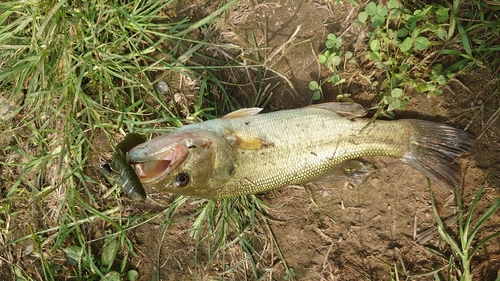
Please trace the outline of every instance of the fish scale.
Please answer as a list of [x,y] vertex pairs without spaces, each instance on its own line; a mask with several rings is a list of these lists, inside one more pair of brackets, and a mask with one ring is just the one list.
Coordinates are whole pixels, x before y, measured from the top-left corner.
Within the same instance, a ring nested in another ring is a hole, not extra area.
[[[239,160],[234,175],[217,194],[218,198],[232,197],[247,194],[253,194],[277,188],[286,185],[307,183],[327,173],[342,162],[363,156],[378,155],[391,156],[401,158],[408,150],[408,143],[403,136],[411,135],[411,129],[396,122],[384,123],[378,121],[370,123],[368,119],[358,119],[350,120],[322,109],[311,108],[307,109],[281,111],[276,114],[265,114],[242,118],[238,120],[224,120],[224,122],[205,122],[199,124],[201,129],[217,132],[221,135],[228,131],[242,134],[265,140],[274,144],[274,146],[258,150],[251,150],[235,149]],[[261,128],[269,127],[269,124],[274,124],[271,130],[262,130]],[[394,138],[396,132],[403,137]]]

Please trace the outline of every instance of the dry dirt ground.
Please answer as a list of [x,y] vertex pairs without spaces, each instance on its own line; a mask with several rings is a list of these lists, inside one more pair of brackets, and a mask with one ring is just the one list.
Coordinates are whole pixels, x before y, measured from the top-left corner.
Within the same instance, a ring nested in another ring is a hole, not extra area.
[[[429,252],[429,248],[442,252],[449,256],[450,250],[437,235],[420,245],[414,239],[414,232],[419,233],[435,224],[426,177],[395,159],[378,157],[362,159],[374,169],[360,180],[345,177],[340,180],[307,185],[305,189],[301,187],[285,187],[260,197],[271,205],[278,206],[269,213],[272,230],[288,264],[294,271],[296,280],[390,280],[395,267],[411,275],[427,272],[445,265],[446,261]],[[329,32],[342,36],[346,48],[356,54],[366,50],[365,28],[352,24],[359,11],[351,5],[324,1],[265,0],[261,1],[242,1],[232,9],[220,26],[220,42],[242,45],[241,38],[255,37],[266,65],[288,78],[300,96],[295,95],[285,80],[269,71],[266,83],[273,86],[269,110],[296,108],[309,104],[312,93],[307,84],[325,74],[316,61],[317,55],[325,48],[324,42]],[[442,96],[429,99],[413,94],[406,111],[398,113],[398,117],[415,117],[448,123],[468,130],[478,137],[477,145],[462,160],[464,172],[462,191],[463,199],[467,207],[481,186],[486,185],[485,193],[477,208],[476,220],[500,195],[500,122],[497,118],[500,105],[499,93],[487,103],[480,103],[494,89],[498,92],[498,74],[489,69],[480,69],[475,72],[460,76],[446,87]],[[156,269],[157,249],[161,247],[159,280],[195,280],[195,241],[186,230],[192,227],[193,219],[171,225],[161,243],[160,219],[130,230],[128,235],[133,242],[137,257],[131,257],[130,267],[139,271],[141,280],[151,280]],[[495,280],[500,266],[500,239],[496,238],[480,249],[472,264],[477,280]],[[364,66],[350,66],[344,70],[349,82],[342,89],[351,94],[353,99],[366,107],[375,106],[378,91],[359,75]],[[207,264],[205,251],[201,246],[198,255],[198,279],[203,280],[222,279],[239,280],[244,277],[240,270],[222,274],[225,269],[221,259]],[[260,244],[263,257],[261,267],[264,280],[284,280],[284,271],[273,244]],[[456,211],[453,191],[432,184],[444,218],[451,216]],[[198,18],[216,9],[217,5],[204,2],[180,5],[177,11]],[[131,213],[156,211],[161,207],[125,200],[121,203]],[[498,230],[500,219],[496,214],[479,233],[479,239]],[[334,100],[339,89],[325,89],[324,101]],[[229,247],[226,259],[237,256],[238,247]],[[195,207],[183,207],[178,216],[188,215]],[[450,228],[451,233],[457,233],[456,222]],[[243,37],[230,36],[234,29]],[[416,280],[434,280],[430,275]],[[383,79],[375,73],[374,79]]]

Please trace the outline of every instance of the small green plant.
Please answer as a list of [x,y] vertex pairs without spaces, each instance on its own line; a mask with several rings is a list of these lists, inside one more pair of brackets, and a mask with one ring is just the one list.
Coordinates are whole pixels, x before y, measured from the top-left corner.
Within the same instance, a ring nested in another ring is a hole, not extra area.
[[[338,86],[347,81],[341,77],[341,71],[339,67],[344,60],[350,60],[353,56],[352,52],[348,51],[344,54],[341,49],[342,45],[342,39],[334,34],[329,34],[325,43],[327,49],[323,53],[318,56],[318,62],[323,65],[327,67],[333,75],[324,80],[319,83],[316,81],[312,81],[309,83],[309,87],[313,92],[312,100],[319,100],[323,97],[322,85],[325,83],[331,83],[335,86]],[[346,94],[344,95],[347,97],[350,95]]]
[[[373,258],[386,265],[393,277],[391,280],[402,280],[397,276],[406,276],[407,280],[412,280],[424,277],[433,277],[434,280],[444,280],[439,277],[444,276],[446,280],[452,280],[469,281],[476,280],[473,275],[472,261],[479,249],[487,243],[500,236],[500,230],[484,236],[478,241],[477,237],[480,233],[481,228],[485,225],[486,221],[494,216],[500,208],[500,198],[495,201],[483,214],[478,214],[476,208],[485,190],[485,186],[482,186],[475,195],[467,211],[463,204],[460,192],[455,189],[455,197],[457,204],[457,214],[443,221],[440,216],[430,181],[428,182],[433,214],[437,223],[437,231],[442,239],[447,243],[451,250],[444,253],[433,248],[427,248],[429,252],[443,260],[444,265],[433,269],[430,271],[414,274],[409,274],[404,268],[397,268],[395,264],[375,256]],[[500,272],[495,276],[496,280],[500,280]],[[458,227],[453,227],[458,219]]]
[[461,45],[461,48],[453,48],[451,43],[439,52],[443,54],[456,56],[460,58],[446,69],[451,72],[461,71],[475,67],[489,67],[493,69],[497,67],[499,62],[498,55],[500,48],[500,42],[498,34],[500,30],[500,23],[498,20],[498,15],[499,5],[497,1],[487,1],[472,5],[462,1],[455,0],[449,12],[449,28],[447,38],[450,42]]
[[[92,272],[95,272],[106,280],[113,281],[118,281],[122,280],[133,281],[138,280],[139,275],[136,270],[126,270],[128,253],[130,252],[135,255],[133,252],[131,243],[125,235],[121,234],[119,238],[115,233],[109,233],[109,236],[107,237],[100,253],[100,260],[89,254],[90,250],[77,245],[68,246],[62,249],[64,256],[61,262],[52,264],[52,270],[63,275],[72,274],[80,279],[89,278],[93,276]],[[121,263],[119,271],[110,268],[115,264],[120,248],[125,255]],[[126,245],[121,245],[124,241]]]
[[342,45],[342,39],[333,34],[329,34],[325,43],[327,50],[322,54],[318,56],[318,61],[332,71],[337,72],[337,67],[341,64],[341,60],[342,52],[340,49]]
[[432,53],[427,49],[436,49],[440,41],[444,41],[447,36],[446,23],[449,18],[448,13],[449,9],[441,6],[426,6],[423,10],[417,9],[413,12],[402,7],[397,0],[390,0],[386,6],[372,2],[368,3],[364,11],[358,15],[358,21],[363,24],[369,20],[373,29],[369,34],[369,40],[370,52],[366,55],[367,59],[372,60],[378,68],[384,70],[387,77],[381,85],[381,89],[379,106],[389,115],[393,115],[392,110],[404,108],[410,99],[403,93],[411,89],[417,92],[427,94],[427,96],[438,95],[442,93],[442,86],[455,74],[444,71],[440,64],[434,64],[434,59],[424,58]]
[[[432,190],[430,189],[431,200],[433,208],[434,216],[438,224],[438,231],[440,235],[453,251],[453,255],[447,256],[436,251],[432,251],[449,263],[449,272],[455,272],[458,280],[465,281],[469,281],[473,280],[473,276],[471,268],[471,262],[473,257],[481,247],[493,239],[500,236],[500,231],[495,232],[477,241],[476,237],[484,224],[488,219],[495,215],[500,208],[500,198],[495,201],[474,223],[473,218],[475,215],[475,209],[484,192],[485,186],[482,186],[476,194],[470,205],[468,212],[464,208],[460,192],[455,189],[455,194],[458,210],[458,239],[452,234],[445,231],[445,228],[437,210],[436,203]],[[456,256],[459,260],[455,261]]]
[[[269,224],[268,214],[275,207],[269,205],[254,195],[218,200],[200,200],[196,212],[191,215],[194,219],[192,226],[188,231],[196,241],[195,259],[197,260],[200,247],[205,247],[205,251],[208,255],[208,265],[217,259],[223,261],[225,269],[223,275],[234,273],[243,262],[250,271],[248,278],[252,280],[262,278],[268,270],[264,266],[263,258],[255,248],[254,244],[261,244],[267,241],[272,243],[279,257],[279,262],[284,270],[284,277],[288,280],[294,280],[294,269],[289,267]],[[164,239],[167,230],[179,208],[186,203],[188,198],[183,196],[177,196],[173,202],[166,209],[161,232],[162,239]],[[226,249],[236,244],[240,245],[242,262],[232,264],[226,261]]]
[[318,100],[321,99],[322,95],[323,95],[321,86],[320,85],[317,81],[310,81],[309,85],[309,89],[313,91],[312,99],[314,100]]
[[[365,22],[370,16],[370,20],[372,23],[372,27],[376,28],[384,24],[386,19],[386,16],[388,12],[388,8],[387,7],[380,4],[377,4],[373,2],[369,2],[366,7],[364,12],[361,12],[358,17],[358,18],[361,22]],[[390,2],[390,4],[388,5],[390,5],[394,2]]]
[[[379,105],[385,115],[393,115],[392,110],[404,108],[410,99],[404,93],[411,89],[429,96],[442,94],[442,88],[456,73],[445,70],[439,63],[435,63],[435,58],[423,59],[427,55],[433,53],[428,49],[436,49],[440,43],[445,41],[449,33],[446,29],[449,19],[449,9],[441,6],[428,6],[423,9],[417,9],[413,12],[401,6],[397,0],[391,0],[385,5],[369,2],[363,11],[359,13],[357,21],[360,25],[370,21],[372,30],[368,33],[370,50],[364,57],[373,62],[375,66],[385,72],[385,79],[380,85],[380,100]],[[344,54],[341,50],[343,40],[333,34],[329,34],[325,43],[327,50],[318,57],[318,62],[328,68],[332,75],[322,81],[311,81],[309,87],[313,92],[313,100],[318,100],[323,96],[322,85],[327,82],[340,87],[346,80],[342,76],[341,64],[344,59],[351,63],[356,63],[349,51]],[[350,101],[350,95],[342,93],[342,88],[336,99],[340,101]]]
[[[430,5],[426,4],[416,8],[412,11],[404,7],[396,0],[389,0],[386,5],[369,2],[363,11],[359,13],[357,21],[362,24],[370,21],[372,30],[368,33],[370,50],[366,58],[374,62],[377,67],[385,72],[385,79],[381,86],[380,100],[379,105],[387,114],[393,115],[392,110],[405,107],[407,103],[407,97],[405,93],[411,90],[431,96],[442,94],[443,87],[457,75],[475,66],[483,66],[485,61],[489,60],[492,65],[499,64],[493,53],[499,50],[497,36],[500,26],[497,21],[492,20],[494,10],[485,5],[471,9],[463,15],[459,15],[460,7],[463,3],[458,0],[450,7],[437,4]],[[394,95],[393,89],[403,89],[403,95]],[[447,60],[455,62],[445,68],[441,62]],[[469,35],[475,35],[473,41]],[[467,26],[461,22],[468,22]],[[475,43],[476,48],[470,43]]]
[[387,105],[387,111],[390,112],[395,109],[404,108],[407,104],[409,102],[409,98],[406,96],[404,96],[403,90],[400,88],[393,88],[390,93],[389,95],[381,94],[381,103]]

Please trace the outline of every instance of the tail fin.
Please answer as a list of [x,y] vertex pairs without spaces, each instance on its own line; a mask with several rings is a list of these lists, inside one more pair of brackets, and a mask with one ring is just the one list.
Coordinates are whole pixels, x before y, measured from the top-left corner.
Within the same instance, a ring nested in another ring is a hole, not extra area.
[[400,159],[405,163],[414,167],[429,178],[442,186],[453,187],[458,187],[460,183],[461,167],[456,158],[470,149],[475,142],[475,137],[465,131],[443,124],[434,122],[419,120],[407,120],[414,129],[410,151]]

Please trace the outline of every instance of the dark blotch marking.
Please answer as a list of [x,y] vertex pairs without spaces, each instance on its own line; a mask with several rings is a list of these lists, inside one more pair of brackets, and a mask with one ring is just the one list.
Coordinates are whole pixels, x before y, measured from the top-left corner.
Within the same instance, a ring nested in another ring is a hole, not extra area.
[[266,141],[262,142],[260,149],[264,149],[268,148],[275,147],[275,144],[271,142],[264,142]]
[[202,144],[201,147],[201,148],[205,149],[209,149],[212,148],[212,143],[211,141],[207,141],[207,142]]

